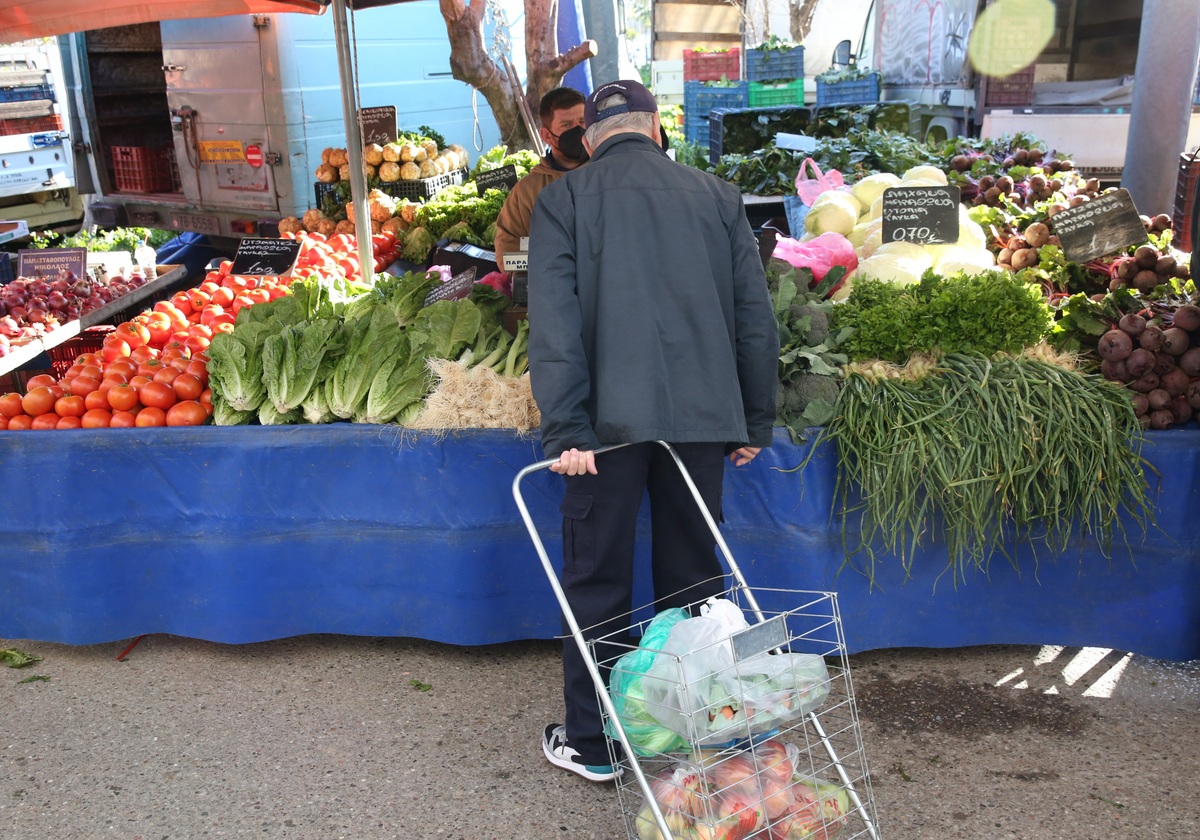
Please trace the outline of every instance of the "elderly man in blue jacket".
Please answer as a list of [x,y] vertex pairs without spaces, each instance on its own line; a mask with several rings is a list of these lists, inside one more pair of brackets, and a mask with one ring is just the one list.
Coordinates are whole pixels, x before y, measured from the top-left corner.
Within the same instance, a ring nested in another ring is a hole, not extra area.
[[[541,439],[546,456],[559,459],[550,469],[564,476],[562,585],[577,622],[595,639],[621,629],[631,608],[636,521],[643,496],[648,490],[652,528],[652,581],[660,609],[700,602],[726,588],[714,538],[669,454],[653,441],[668,440],[680,454],[714,519],[719,519],[725,456],[737,466],[749,464],[772,439],[779,348],[778,334],[759,251],[737,187],[671,160],[660,145],[660,120],[654,96],[638,82],[620,81],[601,86],[586,100],[584,144],[592,160],[543,189],[532,215],[529,260],[530,371],[533,391],[541,413]],[[596,782],[616,776],[605,739],[594,684],[574,640],[566,639],[563,652],[565,723],[546,726],[542,748],[549,762]],[[632,444],[595,457],[597,447],[619,443]]]

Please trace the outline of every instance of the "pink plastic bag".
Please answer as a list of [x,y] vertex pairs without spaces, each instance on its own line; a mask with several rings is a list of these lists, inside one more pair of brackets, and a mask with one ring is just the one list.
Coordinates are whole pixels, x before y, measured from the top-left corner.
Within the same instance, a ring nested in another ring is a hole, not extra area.
[[857,268],[858,260],[854,247],[846,237],[834,232],[827,232],[810,240],[800,241],[786,237],[777,237],[776,245],[771,257],[784,260],[797,268],[807,268],[813,273],[813,285],[819,283],[834,266],[844,266],[848,275]]
[[[841,189],[845,187],[843,175],[836,169],[823,173],[817,163],[809,156],[801,165],[796,180],[797,194],[806,206],[810,206],[821,193],[834,189]],[[812,174],[808,174],[811,168]]]

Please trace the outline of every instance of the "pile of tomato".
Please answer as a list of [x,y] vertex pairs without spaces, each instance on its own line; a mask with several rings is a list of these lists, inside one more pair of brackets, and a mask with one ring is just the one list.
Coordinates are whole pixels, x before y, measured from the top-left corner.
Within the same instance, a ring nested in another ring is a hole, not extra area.
[[60,379],[44,373],[28,380],[25,394],[10,393],[0,396],[0,430],[38,430],[122,427],[187,426],[203,425],[212,414],[211,391],[208,386],[207,349],[216,333],[233,331],[236,314],[243,308],[286,295],[290,277],[254,277],[229,274],[230,262],[225,260],[218,271],[211,271],[199,286],[160,302],[109,332],[99,351],[81,353]]
[[[339,275],[351,280],[362,281],[356,236],[349,234],[339,234],[327,237],[320,233],[301,232],[283,234],[283,238],[292,239],[301,243],[294,270],[306,276],[312,272],[319,272],[329,276]],[[394,233],[382,232],[372,235],[372,249],[375,273],[381,273],[399,258],[401,248]]]

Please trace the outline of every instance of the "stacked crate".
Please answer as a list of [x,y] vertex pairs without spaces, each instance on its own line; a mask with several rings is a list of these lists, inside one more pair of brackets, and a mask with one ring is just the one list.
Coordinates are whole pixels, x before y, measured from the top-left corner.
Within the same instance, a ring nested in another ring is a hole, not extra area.
[[880,101],[880,85],[881,77],[878,72],[871,72],[863,78],[830,83],[818,77],[816,85],[817,99],[816,103],[818,107],[870,104]]
[[684,50],[684,119],[685,137],[689,142],[707,146],[709,142],[709,114],[716,108],[743,108],[748,104],[748,83],[741,80],[740,51],[737,47],[721,52],[700,52],[692,50]]
[[747,50],[747,78],[749,82],[748,103],[750,107],[761,107],[779,105],[802,105],[804,101],[804,51],[802,45],[787,49],[776,49],[772,50],[752,49]]

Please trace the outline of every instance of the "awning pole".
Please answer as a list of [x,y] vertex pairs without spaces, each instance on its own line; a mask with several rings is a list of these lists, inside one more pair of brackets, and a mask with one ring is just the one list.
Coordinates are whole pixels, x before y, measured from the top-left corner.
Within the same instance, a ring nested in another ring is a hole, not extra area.
[[343,114],[347,144],[347,156],[350,169],[351,198],[354,209],[357,245],[363,282],[373,283],[375,277],[371,220],[367,199],[366,180],[363,164],[361,134],[356,105],[355,67],[351,56],[347,11],[347,0],[333,0],[332,4]]

